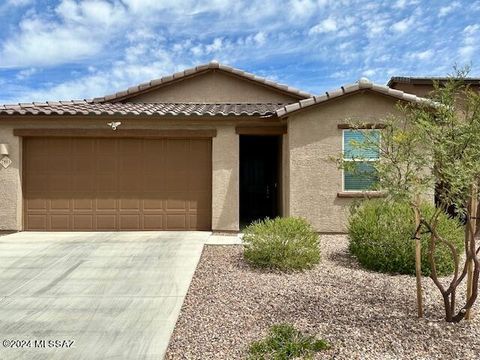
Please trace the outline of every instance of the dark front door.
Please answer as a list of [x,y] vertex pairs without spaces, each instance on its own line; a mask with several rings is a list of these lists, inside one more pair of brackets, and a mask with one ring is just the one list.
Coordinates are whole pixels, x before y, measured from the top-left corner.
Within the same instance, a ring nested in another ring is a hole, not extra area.
[[240,215],[241,225],[247,225],[253,221],[266,218],[273,218],[278,216],[278,201],[279,183],[278,179],[279,171],[279,154],[280,138],[277,136],[242,136],[240,138]]

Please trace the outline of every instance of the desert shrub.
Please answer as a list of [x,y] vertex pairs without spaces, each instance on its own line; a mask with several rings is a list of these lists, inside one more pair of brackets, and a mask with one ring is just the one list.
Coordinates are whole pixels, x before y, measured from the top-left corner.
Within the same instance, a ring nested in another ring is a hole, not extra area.
[[244,229],[243,244],[244,242],[244,256],[247,261],[255,266],[279,269],[284,271],[289,270],[304,270],[312,267],[320,261],[320,255],[319,238],[309,223],[303,219],[290,217],[284,218],[267,219],[255,222]]
[[[355,206],[349,219],[348,229],[350,240],[349,250],[363,266],[369,269],[381,272],[407,274],[415,274],[415,266],[414,243],[411,239],[415,229],[413,212],[407,203],[395,203],[380,199],[363,201],[359,206]],[[464,246],[464,228],[457,219],[451,218],[445,214],[441,214],[439,218],[438,231],[441,236],[453,242],[461,255]],[[435,257],[438,275],[452,274],[454,268],[454,263],[451,254],[446,245],[439,243],[436,247]],[[421,237],[422,249],[422,273],[428,276],[431,272],[428,259],[428,244],[429,234],[423,233]],[[424,214],[431,216],[435,210],[432,204],[422,204]]]
[[324,340],[314,338],[316,337],[303,335],[300,331],[296,330],[293,325],[284,323],[272,326],[269,331],[268,336],[262,340],[253,342],[250,346],[248,352],[248,359],[253,360],[264,360],[268,359],[285,360],[299,358],[312,358],[313,353],[328,349],[331,346]]

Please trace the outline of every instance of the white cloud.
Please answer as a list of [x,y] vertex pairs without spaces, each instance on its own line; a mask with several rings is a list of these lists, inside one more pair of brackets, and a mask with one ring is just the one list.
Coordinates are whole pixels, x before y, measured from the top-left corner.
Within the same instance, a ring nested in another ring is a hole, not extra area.
[[139,46],[129,50],[123,59],[115,62],[108,68],[101,70],[91,67],[86,75],[77,77],[52,86],[45,86],[38,89],[25,91],[18,96],[16,101],[23,101],[28,102],[35,101],[80,99],[101,96],[117,91],[125,89],[130,86],[169,74],[192,65],[193,64],[176,63],[169,52],[162,47],[151,43],[150,46]]
[[318,24],[309,29],[309,33],[310,35],[314,34],[318,34],[332,32],[337,30],[337,23],[335,19],[331,17],[330,17],[326,19],[325,19]]
[[[11,13],[22,17],[5,23],[0,32],[0,82],[5,81],[0,96],[14,100],[18,98],[26,101],[64,98],[91,97],[123,89],[134,84],[213,59],[268,76],[273,72],[286,83],[312,91],[318,90],[327,84],[347,83],[359,78],[362,74],[382,81],[394,71],[403,74],[430,74],[443,71],[440,65],[448,63],[447,70],[453,62],[463,63],[475,57],[480,48],[479,23],[465,24],[471,17],[460,17],[454,22],[439,21],[440,8],[452,5],[446,2],[431,4],[414,0],[363,2],[359,0],[254,0],[249,1],[227,0],[213,0],[206,2],[195,0],[57,0],[58,4],[43,7],[11,9]],[[470,6],[461,6],[454,11],[467,14],[474,13]],[[312,69],[312,76],[304,76],[306,70],[301,73],[300,69]],[[46,76],[38,76],[46,67],[50,67]],[[32,0],[5,0],[19,3]],[[1,68],[15,68],[15,73]],[[23,77],[29,81],[18,81]]]
[[293,17],[306,18],[310,17],[314,14],[317,7],[317,5],[315,1],[311,0],[290,0],[288,5],[289,11],[289,15]]
[[416,52],[412,52],[407,55],[411,58],[411,59],[416,60],[424,61],[429,60],[433,57],[435,53],[432,49],[428,49],[428,50]]
[[267,36],[266,35],[264,32],[257,32],[259,33],[255,34],[253,38],[255,42],[259,45],[261,45],[265,44]]
[[30,4],[34,1],[32,0],[7,0],[6,3],[7,5],[12,6],[25,6]]
[[28,68],[23,70],[22,70],[17,73],[16,78],[19,80],[23,80],[28,78],[35,74],[37,71],[37,69],[35,68]]
[[440,8],[438,14],[439,17],[443,17],[449,14],[460,6],[460,2],[456,1],[448,5]]
[[417,0],[397,0],[394,5],[394,8],[403,9],[407,7],[408,6],[410,6],[418,4],[419,1]]
[[413,15],[412,17],[406,18],[399,21],[393,24],[392,27],[391,27],[394,32],[398,33],[402,33],[412,28],[413,25],[415,21]]
[[223,39],[221,38],[215,38],[211,44],[206,45],[205,49],[205,53],[208,54],[209,54],[220,51],[222,48],[223,43]]
[[70,0],[63,0],[55,10],[58,17],[58,21],[52,21],[47,17],[36,14],[30,15],[21,20],[17,34],[5,41],[0,51],[0,67],[51,66],[68,62],[75,62],[99,53],[114,33],[114,29],[123,23],[123,8],[117,4],[113,4],[102,0],[92,0],[78,3]]
[[363,71],[362,75],[369,77],[374,76],[376,74],[376,70],[372,69],[368,69],[364,71]]
[[459,49],[460,61],[465,63],[473,59],[475,54],[480,46],[480,24],[472,24],[474,25],[469,25],[464,28],[463,32],[463,36],[462,45]]

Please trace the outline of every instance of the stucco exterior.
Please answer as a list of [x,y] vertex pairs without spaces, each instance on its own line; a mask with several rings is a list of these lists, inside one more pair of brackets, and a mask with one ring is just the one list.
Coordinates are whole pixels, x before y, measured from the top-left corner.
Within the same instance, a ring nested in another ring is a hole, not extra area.
[[0,166],[0,231],[17,230],[21,230],[22,216],[22,200],[21,177],[21,139],[13,135],[13,127],[0,122],[0,143],[7,144],[9,148],[9,157],[13,163],[6,169]]
[[[212,231],[239,231],[239,225],[238,166],[239,162],[238,147],[238,136],[235,132],[236,123],[222,119],[204,119],[200,123],[186,119],[180,119],[164,121],[160,123],[156,120],[119,119],[122,123],[122,129],[188,130],[217,129],[217,136],[212,139]],[[69,129],[105,129],[107,120],[111,122],[111,118],[86,119],[67,117],[52,119],[45,118],[41,119],[29,117],[24,119],[10,120],[0,119],[0,143],[9,144],[11,164],[7,169],[0,168],[0,231],[23,231],[22,174],[22,138],[13,135],[13,129],[56,129],[60,128]]]
[[324,233],[345,232],[349,206],[353,199],[340,198],[337,194],[342,191],[342,172],[331,158],[340,155],[342,148],[342,130],[338,128],[338,124],[344,124],[350,121],[360,121],[368,123],[374,123],[379,122],[394,111],[397,100],[368,91],[342,97],[292,114],[288,118],[288,152],[289,156],[288,173],[289,182],[288,211],[289,215],[302,217],[307,219],[317,231]]
[[231,74],[218,71],[213,71],[198,75],[192,78],[179,81],[167,86],[130,98],[129,101],[134,102],[152,103],[155,102],[195,102],[216,103],[290,103],[299,99],[264,86],[259,85]]
[[239,230],[239,137],[235,132],[234,126],[222,126],[217,128],[217,136],[213,139],[212,148],[212,185],[213,189],[212,204],[212,230],[219,231],[234,232]]

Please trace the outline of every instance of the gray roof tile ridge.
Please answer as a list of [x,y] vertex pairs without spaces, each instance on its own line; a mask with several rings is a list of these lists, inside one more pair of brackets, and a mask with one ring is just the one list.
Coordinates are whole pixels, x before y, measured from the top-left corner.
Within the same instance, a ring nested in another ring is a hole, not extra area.
[[400,90],[390,88],[387,86],[374,83],[367,78],[362,77],[354,84],[350,84],[342,86],[339,88],[325,92],[325,95],[313,96],[307,99],[303,99],[298,102],[284,106],[276,110],[275,113],[278,117],[281,117],[304,108],[327,101],[328,100],[346,95],[355,91],[364,90],[368,90],[388,95],[402,100],[426,104],[430,104],[433,106],[439,105],[429,99],[416,96],[416,95],[407,93]]
[[150,89],[163,84],[205,71],[209,69],[219,69],[263,84],[301,97],[307,98],[313,96],[306,92],[284,84],[276,82],[267,78],[250,73],[243,70],[219,63],[216,61],[212,61],[206,64],[203,64],[190,68],[146,82],[133,86],[123,91],[116,92],[116,93],[94,98],[93,102],[103,102],[122,98],[126,96]]

